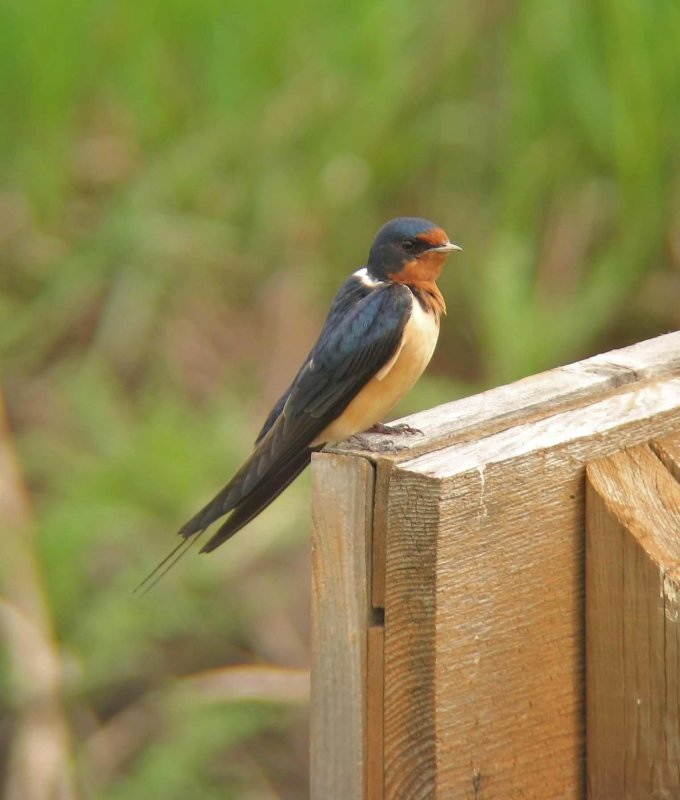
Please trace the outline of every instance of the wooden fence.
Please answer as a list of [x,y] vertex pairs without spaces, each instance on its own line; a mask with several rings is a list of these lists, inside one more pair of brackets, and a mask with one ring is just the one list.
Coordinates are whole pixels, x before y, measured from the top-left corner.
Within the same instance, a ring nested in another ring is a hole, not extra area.
[[408,418],[424,435],[377,439],[371,452],[346,448],[315,456],[313,467],[313,647],[311,747],[313,800],[441,799],[500,800],[680,798],[680,333],[674,333],[520,381]]

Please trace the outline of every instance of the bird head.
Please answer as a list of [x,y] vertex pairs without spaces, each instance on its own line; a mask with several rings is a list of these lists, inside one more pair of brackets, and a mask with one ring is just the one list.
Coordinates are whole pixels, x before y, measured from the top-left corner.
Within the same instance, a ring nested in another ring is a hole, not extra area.
[[446,233],[434,223],[423,219],[407,217],[401,217],[392,220],[384,225],[379,231],[371,248],[367,265],[368,273],[379,280],[390,280],[415,285],[431,283],[438,277],[446,257],[452,252],[462,250],[459,246],[450,242]]

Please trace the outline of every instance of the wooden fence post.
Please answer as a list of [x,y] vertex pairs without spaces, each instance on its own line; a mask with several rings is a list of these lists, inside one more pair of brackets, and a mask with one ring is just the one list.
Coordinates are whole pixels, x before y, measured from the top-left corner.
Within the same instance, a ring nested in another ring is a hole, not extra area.
[[[415,415],[407,422],[425,433],[391,441],[376,436],[372,452],[343,448],[314,458],[314,561],[312,717],[312,800],[458,800],[576,800],[586,793],[585,604],[585,476],[587,464],[680,432],[680,332],[606,354]],[[679,735],[666,730],[669,764]]]
[[588,796],[592,800],[636,800],[644,798],[671,799],[680,797],[680,487],[674,475],[679,473],[680,439],[643,445],[587,466],[586,619],[587,753]]

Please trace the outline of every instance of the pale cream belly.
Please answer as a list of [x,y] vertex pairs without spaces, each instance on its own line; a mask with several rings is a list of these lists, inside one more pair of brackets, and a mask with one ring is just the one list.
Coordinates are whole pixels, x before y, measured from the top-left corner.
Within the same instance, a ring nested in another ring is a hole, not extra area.
[[401,349],[390,368],[382,371],[382,380],[377,376],[371,379],[352,401],[338,419],[332,423],[312,442],[312,446],[324,443],[332,443],[341,441],[372,426],[383,418],[415,384],[431,359],[437,341],[439,330],[439,324],[434,314],[424,312],[415,301],[414,309],[404,332]]

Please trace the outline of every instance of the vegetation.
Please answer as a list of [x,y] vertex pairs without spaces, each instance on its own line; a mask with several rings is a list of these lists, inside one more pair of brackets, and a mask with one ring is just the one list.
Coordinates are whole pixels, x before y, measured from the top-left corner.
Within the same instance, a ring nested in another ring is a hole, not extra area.
[[[680,306],[680,5],[672,0],[528,0],[522,3],[309,2],[241,4],[204,0],[6,0],[0,7],[0,342],[3,383],[13,437],[30,494],[34,528],[15,545],[37,570],[6,576],[5,617],[19,606],[16,576],[32,581],[61,673],[59,691],[75,796],[128,800],[140,798],[303,798],[307,791],[303,669],[308,665],[308,478],[301,479],[247,530],[211,557],[188,556],[148,596],[132,597],[133,588],[174,543],[174,530],[219,487],[248,450],[262,419],[313,340],[335,288],[364,258],[377,227],[393,215],[410,214],[433,218],[465,249],[442,277],[449,312],[434,364],[400,412],[431,405],[679,326]],[[8,635],[0,683],[7,787],[16,779],[17,733],[29,715],[16,636]]]

